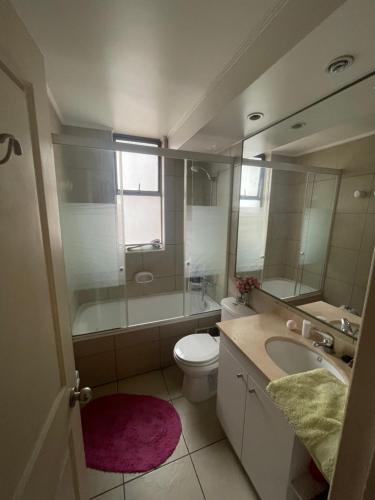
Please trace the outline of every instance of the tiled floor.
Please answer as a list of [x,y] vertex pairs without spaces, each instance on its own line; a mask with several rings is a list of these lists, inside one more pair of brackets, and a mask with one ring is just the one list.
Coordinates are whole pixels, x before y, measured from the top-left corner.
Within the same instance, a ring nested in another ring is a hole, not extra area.
[[135,474],[127,474],[109,473],[88,469],[90,498],[101,500],[249,500],[258,500],[257,495],[227,441],[216,417],[215,408],[215,399],[199,404],[191,404],[181,394],[182,375],[178,367],[174,366],[160,371],[155,371],[95,388],[94,397],[117,392],[122,392],[152,395],[171,401],[179,413],[182,421],[183,433],[176,449],[170,458],[157,469],[147,473]]

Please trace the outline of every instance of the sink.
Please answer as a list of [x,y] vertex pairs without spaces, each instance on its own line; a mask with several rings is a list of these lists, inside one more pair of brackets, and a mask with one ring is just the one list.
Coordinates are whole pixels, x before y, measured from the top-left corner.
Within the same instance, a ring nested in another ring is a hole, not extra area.
[[266,350],[271,359],[284,371],[288,374],[293,374],[315,369],[320,368],[325,368],[346,385],[348,382],[347,378],[331,363],[319,353],[309,348],[302,344],[286,339],[274,338],[276,339],[270,339],[266,344]]

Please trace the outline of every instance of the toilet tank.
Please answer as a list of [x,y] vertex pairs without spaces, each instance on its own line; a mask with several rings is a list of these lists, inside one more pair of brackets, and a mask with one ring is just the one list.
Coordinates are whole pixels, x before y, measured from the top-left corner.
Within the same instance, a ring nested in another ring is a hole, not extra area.
[[248,307],[243,304],[236,303],[236,299],[233,297],[229,297],[222,299],[221,304],[222,309],[221,314],[221,321],[224,321],[234,319],[245,316],[257,314],[255,311]]

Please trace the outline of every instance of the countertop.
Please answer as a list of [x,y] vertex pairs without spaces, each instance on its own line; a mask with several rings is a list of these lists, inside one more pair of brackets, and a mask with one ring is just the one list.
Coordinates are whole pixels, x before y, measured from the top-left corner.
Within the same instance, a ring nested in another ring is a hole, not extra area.
[[350,312],[339,308],[323,301],[318,301],[296,306],[300,309],[308,313],[313,316],[322,316],[327,319],[328,323],[332,321],[339,320],[344,317],[353,323],[361,324],[361,317]]
[[247,316],[233,320],[223,321],[217,324],[223,334],[231,340],[240,350],[263,374],[270,381],[283,377],[287,375],[282,369],[278,367],[268,354],[266,350],[266,343],[272,338],[284,338],[305,345],[330,362],[350,380],[351,374],[351,369],[340,359],[326,353],[321,349],[313,348],[313,338],[304,338],[298,333],[289,330],[285,324],[285,320],[275,314],[255,314],[257,315]]

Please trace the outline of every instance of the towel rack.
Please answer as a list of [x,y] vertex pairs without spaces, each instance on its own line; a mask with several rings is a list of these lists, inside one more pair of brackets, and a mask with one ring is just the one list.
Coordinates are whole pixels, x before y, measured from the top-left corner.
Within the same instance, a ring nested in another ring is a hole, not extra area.
[[17,156],[21,156],[22,154],[22,150],[21,146],[19,142],[15,137],[14,135],[6,133],[2,133],[4,134],[0,134],[0,142],[1,144],[8,140],[8,143],[7,150],[4,157],[0,159],[0,165],[5,164],[10,158],[12,154],[12,153]]

